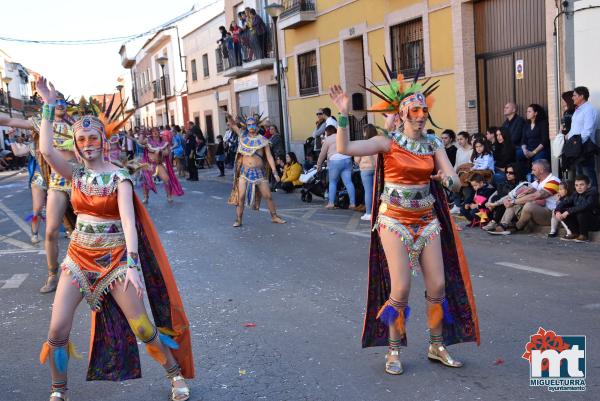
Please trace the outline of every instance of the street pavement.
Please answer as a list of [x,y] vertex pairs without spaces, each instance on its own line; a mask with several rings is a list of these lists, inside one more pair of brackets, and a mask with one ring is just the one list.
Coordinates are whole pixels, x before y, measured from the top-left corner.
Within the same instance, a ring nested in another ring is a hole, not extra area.
[[[413,312],[407,327],[410,346],[401,353],[406,372],[401,376],[389,376],[383,370],[385,347],[361,349],[360,342],[365,304],[369,225],[359,219],[360,214],[344,210],[326,211],[318,198],[311,203],[302,203],[298,194],[274,194],[280,213],[289,223],[285,225],[270,224],[269,213],[246,211],[243,228],[233,229],[235,209],[225,203],[230,189],[231,171],[221,180],[214,169],[201,172],[200,182],[183,182],[186,194],[168,205],[162,187],[158,195],[152,194],[148,207],[168,254],[190,319],[197,378],[190,381],[192,400],[366,400],[599,400],[600,351],[597,345],[600,329],[600,243],[580,244],[547,239],[540,234],[493,237],[477,229],[467,229],[461,233],[469,264],[481,327],[481,346],[466,344],[449,347],[453,355],[466,363],[462,369],[450,369],[426,360],[427,334],[421,275],[414,278],[409,301]],[[0,370],[0,401],[47,400],[50,380],[47,366],[39,366],[38,353],[47,332],[53,296],[37,293],[46,275],[44,247],[29,245],[29,229],[24,220],[31,207],[25,173],[0,178],[0,336],[2,343]],[[521,358],[526,344],[539,327],[564,335],[587,335],[587,391],[560,393],[529,386],[529,363]],[[162,369],[142,350],[143,379],[120,383],[85,382],[90,310],[84,302],[77,311],[71,338],[85,358],[70,361],[69,400],[168,400],[169,386]],[[69,240],[62,239],[60,245],[62,256]]]

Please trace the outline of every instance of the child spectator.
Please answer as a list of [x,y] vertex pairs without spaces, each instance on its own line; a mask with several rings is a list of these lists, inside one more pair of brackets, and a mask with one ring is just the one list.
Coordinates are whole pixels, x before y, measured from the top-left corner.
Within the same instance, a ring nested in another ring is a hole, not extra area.
[[556,215],[560,210],[564,208],[561,204],[561,202],[565,202],[566,200],[571,194],[568,181],[564,181],[559,184],[558,197],[558,203],[556,208],[553,212],[551,220],[551,227],[550,231],[547,235],[548,238],[553,238],[557,236],[558,225],[559,221],[565,229],[568,236],[572,234],[571,230],[569,228],[564,221],[559,220]]
[[495,191],[493,187],[487,184],[481,174],[475,173],[470,178],[470,184],[473,189],[472,194],[466,198],[464,204],[461,208],[461,215],[468,219],[471,227],[478,225],[482,222],[487,221],[487,218],[482,217],[490,214],[490,212],[486,206],[487,201]]
[[495,167],[494,164],[494,159],[492,153],[489,148],[487,141],[485,139],[481,139],[477,138],[474,142],[471,160],[473,164],[471,170],[490,170],[493,172]]
[[600,229],[600,208],[598,190],[590,185],[590,178],[584,175],[575,177],[575,193],[565,198],[556,208],[555,217],[559,220],[565,222],[567,226],[571,229],[572,233],[565,236],[563,240],[572,240],[576,242],[589,242],[589,231],[596,231]]

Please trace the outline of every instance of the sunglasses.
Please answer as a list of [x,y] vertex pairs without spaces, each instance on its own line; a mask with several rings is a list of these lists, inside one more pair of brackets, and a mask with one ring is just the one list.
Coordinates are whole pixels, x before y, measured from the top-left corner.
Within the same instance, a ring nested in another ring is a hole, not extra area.
[[515,174],[514,171],[506,171],[506,175],[510,175],[508,174],[513,175]]
[[325,113],[319,112],[316,113],[317,116],[322,115]]

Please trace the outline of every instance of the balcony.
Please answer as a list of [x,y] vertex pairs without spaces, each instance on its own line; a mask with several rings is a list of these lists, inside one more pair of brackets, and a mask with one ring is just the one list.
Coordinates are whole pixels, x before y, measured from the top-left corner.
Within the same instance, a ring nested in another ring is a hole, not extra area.
[[[153,94],[153,98],[156,99],[161,99],[164,97],[162,81],[164,77],[161,77],[160,80],[154,81],[152,81]],[[169,75],[165,75],[164,78],[166,82],[166,95],[167,97],[171,96],[171,91],[170,84]]]
[[280,17],[279,26],[282,30],[296,28],[316,20],[317,16],[315,4],[314,0],[284,0],[283,5],[284,9]]
[[240,35],[240,39],[239,43],[234,43],[233,39],[229,37],[223,42],[219,46],[217,50],[221,55],[223,74],[226,77],[238,77],[252,73],[260,70],[273,68],[275,60],[273,55],[272,32],[270,27],[266,34],[263,36],[256,35],[255,33],[246,31]]

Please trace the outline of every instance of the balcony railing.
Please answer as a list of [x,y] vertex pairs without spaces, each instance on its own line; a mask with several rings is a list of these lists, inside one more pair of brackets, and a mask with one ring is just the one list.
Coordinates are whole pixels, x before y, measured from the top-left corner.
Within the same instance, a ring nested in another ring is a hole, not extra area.
[[[154,99],[160,99],[164,97],[162,82],[163,78],[162,76],[159,80],[153,81],[152,80],[153,94]],[[165,75],[164,77],[166,85],[166,95],[167,97],[171,96],[171,91],[170,84],[169,75]]]
[[298,27],[300,26],[316,20],[317,17],[315,4],[314,0],[284,0],[283,5],[284,9],[280,17],[280,21],[279,25],[281,29],[288,29]]
[[224,73],[226,77],[244,75],[250,72],[272,67],[274,61],[273,50],[272,29],[270,26],[265,33],[260,35],[254,30],[245,29],[239,36],[237,41],[232,37],[228,37],[221,42],[217,50],[221,55],[222,62]]

